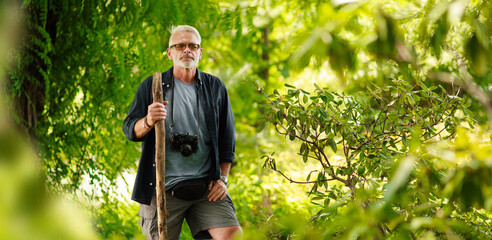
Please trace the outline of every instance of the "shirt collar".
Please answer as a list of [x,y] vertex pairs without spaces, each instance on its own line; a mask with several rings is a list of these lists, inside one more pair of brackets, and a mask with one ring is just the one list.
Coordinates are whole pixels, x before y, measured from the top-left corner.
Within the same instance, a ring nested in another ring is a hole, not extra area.
[[[171,84],[173,77],[173,65],[170,69],[162,74],[163,84]],[[196,79],[198,84],[201,85],[203,84],[203,74],[205,73],[201,72],[197,67],[196,72]]]

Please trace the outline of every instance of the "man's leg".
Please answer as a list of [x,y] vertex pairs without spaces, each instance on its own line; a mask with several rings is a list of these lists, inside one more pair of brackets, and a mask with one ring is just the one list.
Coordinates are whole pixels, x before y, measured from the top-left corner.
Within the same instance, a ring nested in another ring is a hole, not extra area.
[[148,240],[157,240],[158,238],[157,220],[155,202],[155,197],[153,197],[153,198],[150,205],[142,204],[140,204],[139,212],[139,216],[141,217],[140,227],[141,226],[142,233],[145,237]]
[[227,240],[242,239],[242,230],[240,226],[230,226],[232,227],[228,227],[209,229],[208,231],[214,240]]
[[209,202],[205,195],[201,200],[194,201],[194,203],[188,210],[185,217],[190,228],[193,236],[196,239],[210,239],[211,237],[215,239],[233,239],[234,234],[241,234],[242,232],[238,222],[232,200],[229,195],[225,199],[212,202]]
[[[186,210],[190,206],[190,202],[183,201],[171,196],[167,191],[166,193],[167,209],[170,214],[167,218],[168,236],[168,240],[177,240],[179,239],[182,226]],[[158,233],[157,212],[156,199],[154,194],[150,205],[141,204],[140,208],[139,213],[141,217],[141,224],[142,232],[147,240],[151,240],[158,239]]]

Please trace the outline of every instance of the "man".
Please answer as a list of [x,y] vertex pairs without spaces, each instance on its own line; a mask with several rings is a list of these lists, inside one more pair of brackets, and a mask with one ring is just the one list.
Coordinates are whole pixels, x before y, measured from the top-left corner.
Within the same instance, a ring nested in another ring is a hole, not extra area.
[[153,127],[157,121],[165,120],[166,134],[166,195],[168,215],[168,236],[170,240],[179,239],[182,223],[186,220],[195,239],[231,239],[235,236],[241,235],[242,231],[236,218],[233,203],[227,191],[227,177],[235,156],[235,132],[233,116],[227,91],[222,81],[213,75],[199,71],[196,66],[202,55],[201,38],[196,28],[186,25],[180,25],[172,29],[167,52],[168,58],[173,61],[173,67],[162,74],[164,97],[164,103],[152,103],[152,77],[148,77],[140,85],[123,126],[123,130],[127,138],[132,141],[142,141],[142,152],[135,182],[132,199],[140,203],[141,228],[147,239],[157,239],[158,235],[155,190],[155,132]]

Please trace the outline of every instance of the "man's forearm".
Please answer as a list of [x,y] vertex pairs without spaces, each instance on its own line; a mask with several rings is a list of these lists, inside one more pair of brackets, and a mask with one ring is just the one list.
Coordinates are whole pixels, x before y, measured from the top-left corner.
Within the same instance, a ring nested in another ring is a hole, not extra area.
[[220,162],[221,174],[223,176],[227,176],[229,175],[229,171],[232,164],[231,162],[222,162],[221,164]]
[[134,128],[134,133],[137,138],[140,138],[146,135],[151,129],[151,128],[146,127],[146,125],[144,123],[145,118],[142,118],[135,123]]

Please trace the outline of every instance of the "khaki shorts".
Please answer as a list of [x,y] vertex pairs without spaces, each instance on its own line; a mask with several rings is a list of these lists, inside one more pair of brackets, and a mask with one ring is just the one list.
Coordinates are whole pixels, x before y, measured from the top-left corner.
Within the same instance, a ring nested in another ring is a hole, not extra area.
[[[192,234],[195,239],[211,239],[208,229],[235,226],[239,226],[235,213],[235,209],[232,201],[229,195],[223,200],[218,200],[214,202],[209,202],[206,196],[208,192],[201,199],[192,201],[187,201],[179,199],[170,195],[168,190],[166,194],[167,209],[170,214],[167,219],[168,235],[168,240],[179,240],[181,229],[184,218],[189,226]],[[156,198],[154,194],[150,205],[140,204],[139,215],[141,218],[141,228],[144,235],[148,240],[158,239],[157,209],[156,204]]]

